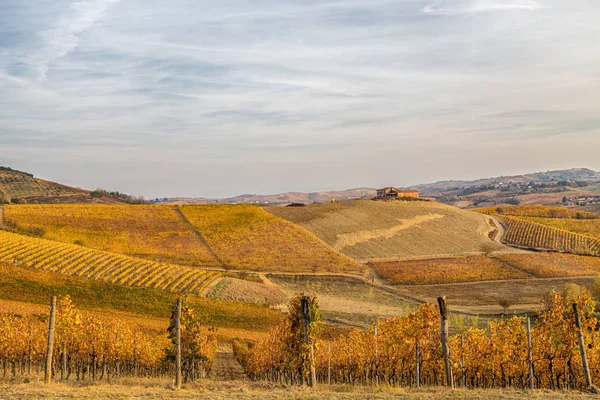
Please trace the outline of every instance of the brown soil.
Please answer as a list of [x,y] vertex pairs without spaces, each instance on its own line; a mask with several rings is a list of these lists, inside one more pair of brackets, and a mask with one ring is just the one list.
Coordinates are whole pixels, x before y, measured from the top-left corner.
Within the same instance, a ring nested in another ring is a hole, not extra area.
[[278,287],[234,278],[222,278],[208,290],[206,296],[212,298],[223,300],[238,301],[262,304],[268,304],[273,306],[285,303],[286,299],[285,295]]

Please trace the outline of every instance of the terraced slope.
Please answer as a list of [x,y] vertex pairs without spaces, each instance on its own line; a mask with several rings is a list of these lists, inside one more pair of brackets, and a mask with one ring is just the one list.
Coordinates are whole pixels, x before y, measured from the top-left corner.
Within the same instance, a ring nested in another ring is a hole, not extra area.
[[199,240],[194,231],[186,225],[171,206],[138,205],[104,205],[98,204],[74,205],[51,204],[53,205],[10,205],[5,207],[6,223],[18,232],[40,235],[45,238],[71,244],[76,242],[95,249],[137,257],[147,258],[154,261],[200,267],[220,267],[221,263],[213,257],[206,244]]
[[309,233],[292,223],[268,213],[258,206],[250,205],[186,205],[181,207],[181,212],[196,229],[220,259],[230,268],[260,271],[313,272],[363,272],[366,268],[334,252]]
[[340,203],[312,205],[304,207],[271,207],[265,208],[271,213],[298,224],[307,229],[333,248],[341,253],[360,261],[439,257],[444,256],[478,254],[484,246],[496,250],[505,250],[505,247],[490,240],[488,235],[495,229],[490,222],[490,217],[434,202],[388,202],[363,200]]
[[505,227],[504,242],[511,245],[522,247],[588,255],[600,255],[600,239],[587,236],[560,229],[519,218],[505,216],[501,218]]
[[85,278],[103,281],[128,286],[153,288],[165,291],[196,294],[200,294],[205,287],[221,275],[217,272],[156,262],[95,250],[88,249],[77,245],[60,243],[48,240],[34,238],[4,231],[0,231],[0,262],[5,262],[20,266]]

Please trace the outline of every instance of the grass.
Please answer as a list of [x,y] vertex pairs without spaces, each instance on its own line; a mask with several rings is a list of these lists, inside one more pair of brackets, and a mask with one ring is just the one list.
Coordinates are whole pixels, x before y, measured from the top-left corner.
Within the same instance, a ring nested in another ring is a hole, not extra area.
[[268,207],[267,211],[298,224],[310,231],[330,246],[344,254],[360,261],[414,258],[476,254],[480,252],[482,245],[495,246],[498,250],[504,247],[491,241],[487,235],[494,229],[489,222],[489,218],[478,213],[470,212],[433,202],[385,202],[365,200],[340,203],[313,205],[302,207]]
[[4,207],[6,223],[18,232],[40,235],[45,238],[66,243],[76,243],[95,249],[137,257],[147,258],[154,261],[193,266],[220,266],[219,262],[212,256],[207,248],[187,226],[171,206],[139,205],[56,205],[12,205]]
[[574,400],[594,399],[598,396],[577,392],[540,390],[528,391],[512,389],[461,389],[449,390],[443,387],[426,387],[418,389],[398,388],[391,388],[384,385],[375,388],[371,387],[340,385],[320,385],[313,389],[297,386],[287,387],[263,382],[202,380],[193,384],[184,385],[182,389],[177,391],[172,389],[172,382],[168,379],[133,379],[118,379],[111,383],[92,384],[87,382],[77,383],[56,383],[49,385],[38,383],[19,383],[5,382],[0,384],[0,396],[8,398],[34,398],[57,399],[71,398],[86,399],[128,399],[132,398],[151,399],[196,399],[200,398],[212,400],[234,399],[245,400],[278,400],[283,399],[316,400],[327,398],[333,400],[384,399],[431,400],[444,399],[481,400],[512,400],[529,399]]
[[[118,313],[132,314],[140,318],[156,318],[164,320],[169,319],[172,306],[176,301],[177,295],[153,289],[131,288],[113,284],[71,277],[59,274],[22,268],[7,264],[0,264],[0,300],[4,301],[46,306],[51,295],[69,295],[79,308],[97,310],[105,314]],[[263,332],[278,324],[282,317],[280,313],[261,305],[243,303],[188,296],[188,303],[200,313],[204,313],[215,326],[234,330]]]
[[533,253],[531,254],[509,254],[499,255],[498,258],[521,270],[525,271],[537,277],[545,278],[579,276],[592,275],[600,273],[600,257],[582,256],[569,254],[553,253]]
[[395,284],[404,284],[415,285],[449,283],[484,281],[491,280],[522,279],[531,277],[525,273],[511,268],[491,258],[483,256],[474,256],[470,257],[436,259],[375,263],[371,263],[375,270],[381,277]]
[[219,257],[231,269],[262,271],[311,272],[355,272],[364,271],[363,267],[329,249],[311,235],[293,224],[266,212],[262,208],[252,205],[186,205],[181,207],[182,213],[199,232]]
[[72,244],[63,244],[58,242],[21,235],[0,230],[0,261],[22,266],[108,282],[129,286],[148,287],[174,292],[198,294],[203,292],[204,288],[221,275],[217,272],[169,264],[163,264],[143,259],[95,250]]

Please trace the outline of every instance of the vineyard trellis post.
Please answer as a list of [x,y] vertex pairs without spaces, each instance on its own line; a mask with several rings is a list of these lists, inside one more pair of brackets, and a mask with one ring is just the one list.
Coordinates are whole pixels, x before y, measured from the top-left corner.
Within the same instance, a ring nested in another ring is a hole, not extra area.
[[416,384],[416,388],[420,388],[420,352],[419,343],[417,340],[415,347],[416,368],[416,380],[415,378]]
[[437,298],[440,312],[441,334],[442,353],[443,353],[445,371],[447,387],[454,388],[454,383],[450,358],[450,351],[448,343],[449,330],[448,323],[448,312],[446,299],[445,295]]
[[181,368],[182,364],[181,343],[181,323],[182,303],[182,299],[178,298],[177,302],[176,313],[176,366],[175,389],[181,389],[182,373]]
[[328,346],[328,385],[331,385],[331,344],[329,341]]
[[375,368],[375,383],[377,387],[379,384],[379,370],[378,365],[379,367],[378,358],[378,353],[377,334],[378,332],[377,321],[374,328],[374,348]]
[[578,341],[582,362],[584,377],[585,377],[586,389],[592,389],[593,387],[592,381],[589,368],[586,352],[584,339],[582,331],[581,322],[578,307],[576,303],[573,303],[572,306],[573,307],[574,315],[577,331]]
[[534,375],[533,354],[532,349],[531,326],[531,321],[528,315],[526,322],[527,331],[528,349],[528,353],[529,375],[529,387],[532,391],[534,388]]
[[52,364],[54,341],[55,322],[56,304],[56,295],[51,297],[50,311],[49,324],[47,346],[46,361],[45,366],[44,383],[49,384],[52,378]]
[[316,372],[314,356],[314,344],[310,342],[309,331],[311,320],[310,306],[311,300],[310,296],[301,296],[301,308],[303,317],[304,339],[305,343],[309,348],[309,366],[310,370],[308,384],[310,387],[314,387],[316,382]]

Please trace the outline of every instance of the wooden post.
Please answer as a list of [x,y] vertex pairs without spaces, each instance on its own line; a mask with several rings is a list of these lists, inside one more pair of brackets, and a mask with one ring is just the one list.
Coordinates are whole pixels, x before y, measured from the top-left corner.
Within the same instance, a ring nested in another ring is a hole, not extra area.
[[439,306],[441,319],[441,336],[442,350],[444,359],[444,363],[446,378],[446,382],[447,386],[453,389],[454,385],[451,363],[450,358],[450,353],[448,343],[448,338],[449,334],[448,329],[448,313],[446,300],[445,296],[437,298]]
[[181,389],[182,373],[181,368],[182,364],[181,343],[181,323],[182,303],[182,299],[178,298],[177,302],[176,315],[176,366],[175,389]]
[[328,347],[328,385],[331,385],[331,342],[329,342]]
[[416,388],[419,388],[420,386],[420,350],[418,341],[417,340],[415,348],[416,364],[416,380],[415,378],[416,384]]
[[310,371],[308,383],[309,387],[314,387],[316,382],[316,371],[314,359],[314,347],[310,340],[309,333],[309,329],[311,321],[310,309],[310,305],[311,299],[309,296],[301,296],[301,308],[303,319],[304,339],[305,343],[309,348],[309,364]]
[[379,385],[378,364],[378,351],[377,334],[378,330],[377,326],[377,322],[376,322],[374,330],[374,343],[375,373],[375,383],[377,387]]
[[50,310],[49,327],[48,334],[47,349],[45,369],[44,381],[47,385],[51,382],[52,376],[52,362],[54,342],[55,320],[56,296],[52,296],[51,299]]
[[584,375],[587,389],[591,389],[593,385],[589,369],[586,353],[585,344],[582,331],[581,322],[577,305],[576,303],[572,303],[577,330],[578,339],[582,361]]
[[534,388],[534,371],[533,358],[532,349],[531,328],[531,324],[530,317],[528,316],[526,321],[527,325],[527,329],[528,351],[529,374],[529,387],[532,391]]

